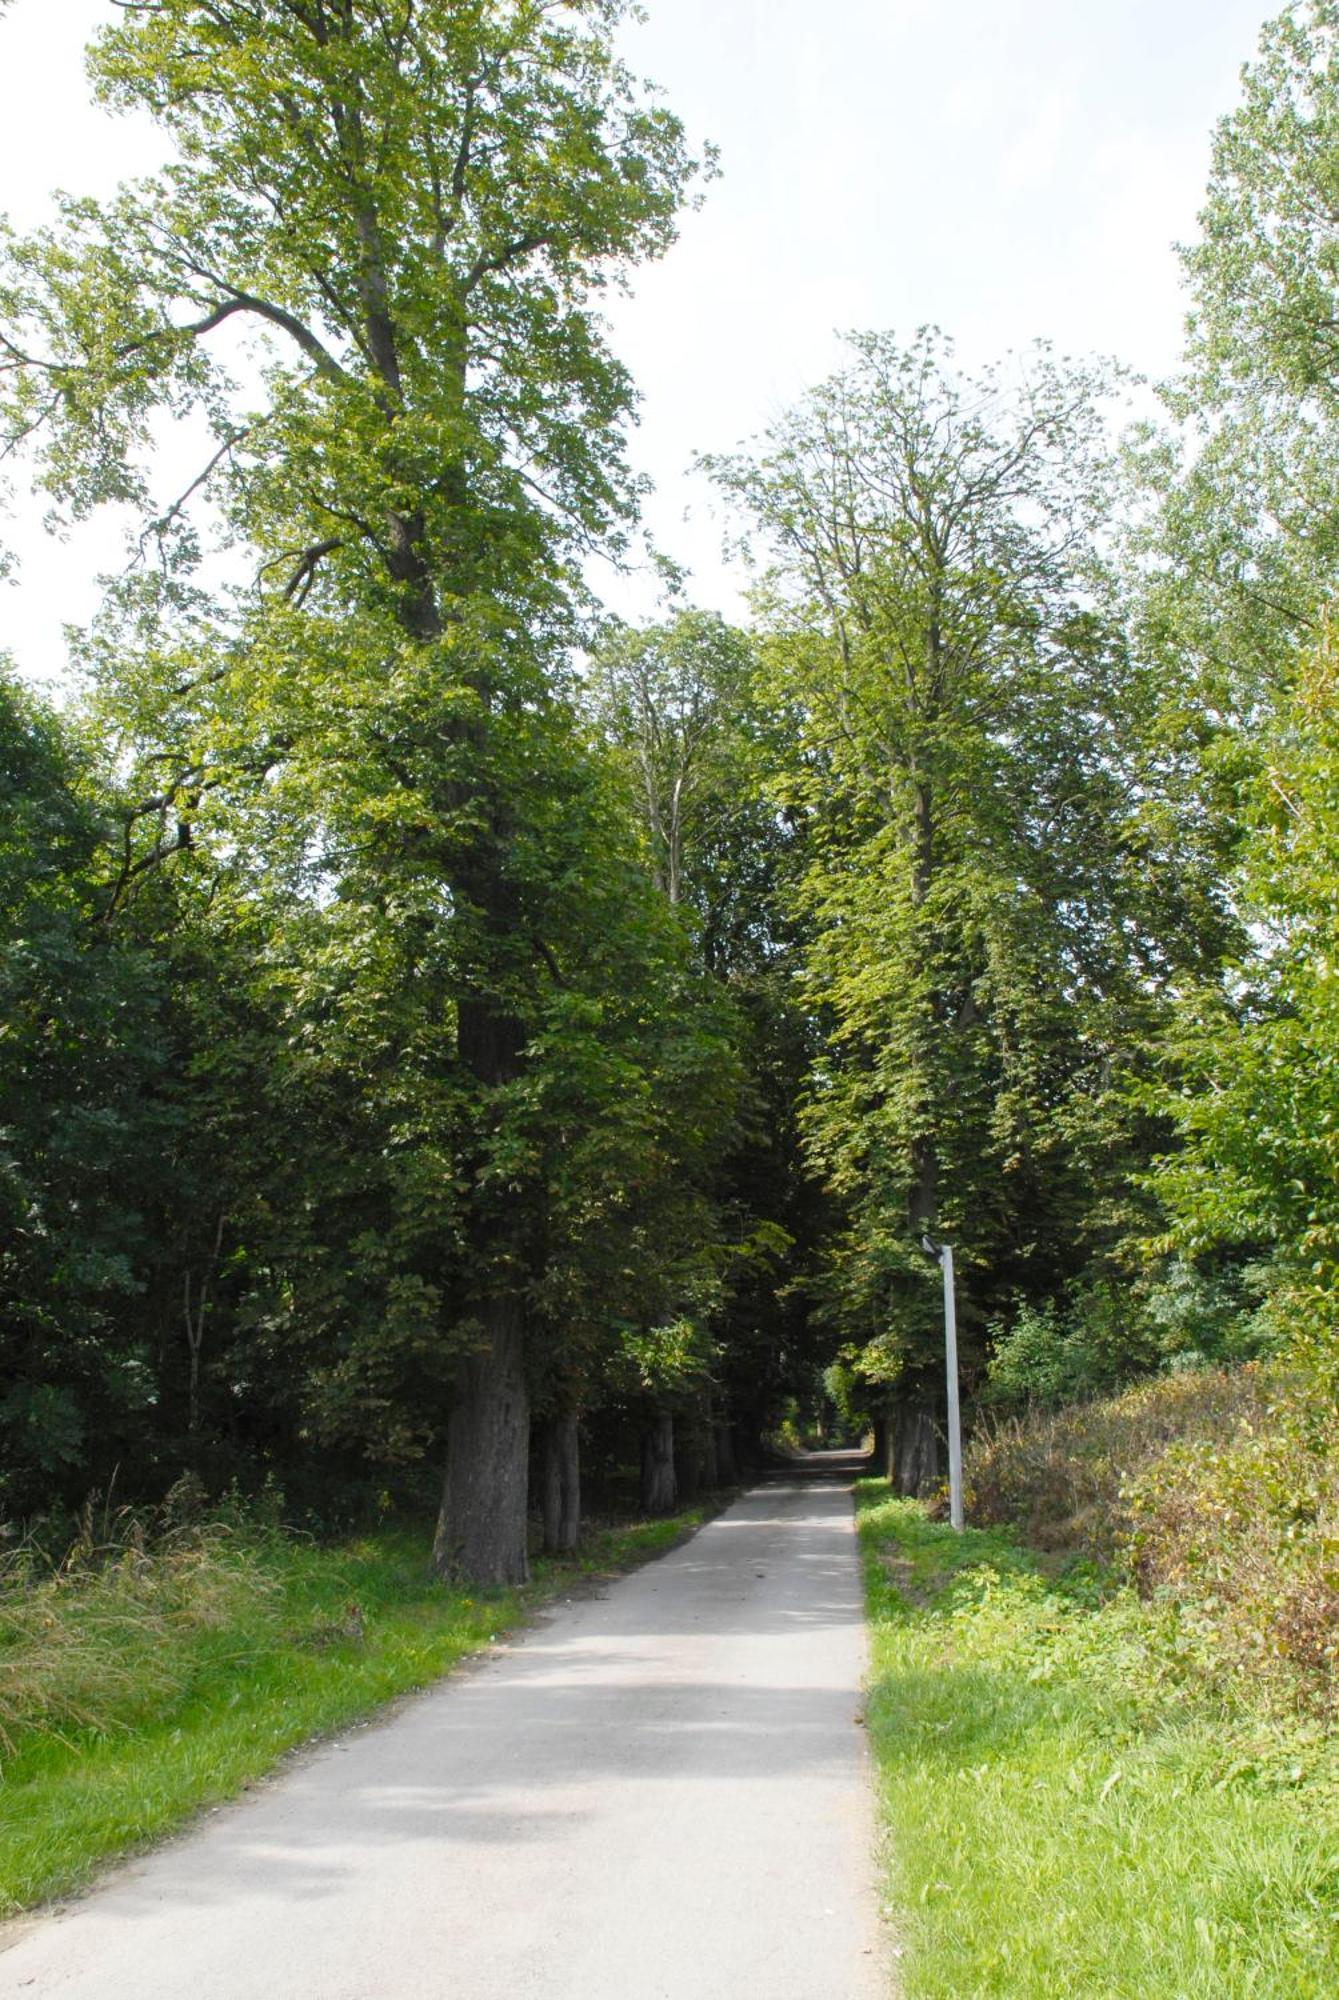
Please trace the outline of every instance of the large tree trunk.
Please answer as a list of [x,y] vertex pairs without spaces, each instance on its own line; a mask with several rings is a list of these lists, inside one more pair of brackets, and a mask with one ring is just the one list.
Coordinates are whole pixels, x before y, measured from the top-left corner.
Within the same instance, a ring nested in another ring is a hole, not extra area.
[[679,1500],[691,1501],[715,1484],[715,1452],[710,1420],[703,1412],[695,1412],[675,1424],[675,1474]]
[[[527,1514],[530,1439],[523,1300],[518,1290],[485,1290],[474,1306],[488,1341],[464,1362],[448,1421],[446,1474],[433,1561],[439,1576],[484,1587],[524,1583],[528,1579]],[[525,1041],[524,1023],[470,997],[458,1006],[458,1045],[463,1067],[486,1091],[498,1088],[517,1076]],[[500,1250],[511,1249],[496,1218],[481,1217],[473,1230],[471,1248],[478,1267],[486,1272]]]
[[729,1422],[717,1420],[714,1429],[716,1484],[729,1487],[738,1484],[739,1476],[736,1458],[733,1429]]
[[665,1515],[674,1511],[678,1495],[674,1455],[674,1419],[671,1413],[658,1412],[650,1420],[643,1434],[642,1465],[642,1509],[648,1515]]
[[892,1456],[890,1474],[898,1493],[905,1497],[922,1497],[931,1491],[942,1477],[939,1433],[936,1425],[934,1405],[926,1395],[919,1395],[899,1401],[894,1407],[891,1429]]
[[576,1414],[553,1416],[545,1426],[542,1495],[544,1550],[551,1554],[571,1554],[578,1545],[581,1523],[579,1428]]
[[[508,1223],[485,1213],[476,1217],[470,1232],[471,1259],[481,1278],[479,1295],[469,1302],[486,1335],[480,1350],[463,1363],[448,1421],[446,1473],[433,1557],[434,1571],[443,1578],[486,1587],[524,1583],[528,1576],[527,1528],[529,1416],[525,1361],[525,1311],[519,1285],[504,1290],[493,1273],[515,1263],[516,1245]],[[508,960],[517,924],[517,894],[504,865],[509,836],[505,801],[470,778],[453,780],[442,788],[447,811],[481,821],[470,847],[448,859],[442,872],[454,899],[477,912],[480,971],[457,997],[457,1044],[461,1067],[485,1096],[517,1077],[527,1037],[524,1019],[495,1004],[487,977]],[[396,616],[406,635],[428,647],[440,642],[445,623],[425,545],[425,524],[422,510],[388,517],[386,564],[400,592]],[[392,328],[369,323],[367,343],[394,408],[401,399]],[[477,753],[483,745],[479,723],[448,723],[448,736]],[[466,499],[464,467],[447,467],[444,487],[462,507]],[[452,356],[451,368],[463,395],[466,358]]]
[[522,1584],[528,1579],[527,1525],[529,1421],[522,1318],[517,1300],[504,1295],[488,1303],[485,1322],[490,1338],[488,1347],[464,1362],[448,1422],[446,1475],[433,1556],[433,1568],[442,1579],[489,1587]]
[[872,1440],[872,1476],[891,1479],[893,1470],[892,1461],[892,1428],[887,1414],[880,1414],[874,1421]]

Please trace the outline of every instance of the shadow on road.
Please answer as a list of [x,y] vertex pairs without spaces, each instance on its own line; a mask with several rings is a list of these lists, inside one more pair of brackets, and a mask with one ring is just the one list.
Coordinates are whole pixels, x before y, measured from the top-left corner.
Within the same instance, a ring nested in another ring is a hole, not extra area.
[[783,1455],[775,1452],[759,1476],[763,1483],[790,1481],[848,1484],[857,1479],[874,1476],[876,1468],[872,1454],[853,1451],[829,1451]]

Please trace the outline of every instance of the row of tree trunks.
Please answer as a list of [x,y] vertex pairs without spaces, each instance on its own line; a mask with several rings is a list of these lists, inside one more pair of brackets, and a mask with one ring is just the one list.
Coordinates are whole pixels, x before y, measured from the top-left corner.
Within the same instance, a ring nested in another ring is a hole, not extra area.
[[710,1409],[678,1417],[664,1410],[654,1412],[643,1430],[641,1504],[646,1513],[660,1516],[673,1511],[676,1505],[739,1482],[739,1457],[735,1432],[730,1423],[715,1416]]
[[[433,1555],[434,1569],[445,1579],[498,1587],[524,1581],[528,1573],[527,1543],[529,1410],[525,1379],[523,1326],[515,1302],[502,1298],[493,1303],[494,1340],[464,1364],[449,1422],[446,1478]],[[738,1480],[736,1441],[730,1424],[713,1418],[676,1424],[673,1413],[656,1411],[643,1431],[641,1505],[647,1515],[667,1516],[679,1503]],[[568,1555],[578,1547],[582,1526],[579,1418],[567,1411],[550,1417],[543,1427],[539,1472],[544,1551]]]
[[[493,1302],[494,1341],[464,1365],[448,1425],[447,1469],[433,1557],[435,1570],[445,1579],[499,1587],[524,1580],[527,1574],[528,1460],[530,1417],[525,1377],[523,1325],[514,1303],[504,1298]],[[645,1514],[667,1516],[683,1501],[739,1480],[736,1440],[730,1423],[712,1418],[676,1424],[674,1414],[655,1411],[643,1432],[641,1504]],[[538,1464],[544,1551],[570,1555],[578,1546],[582,1527],[579,1418],[567,1411],[550,1417],[544,1425]]]

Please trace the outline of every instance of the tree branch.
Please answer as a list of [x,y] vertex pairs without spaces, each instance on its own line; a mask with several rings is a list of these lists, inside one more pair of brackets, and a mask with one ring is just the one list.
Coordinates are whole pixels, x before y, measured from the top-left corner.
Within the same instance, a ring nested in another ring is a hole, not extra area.
[[300,608],[305,603],[313,585],[321,562],[329,555],[345,547],[344,537],[332,537],[313,545],[301,552],[295,569],[285,585],[283,594],[286,600]]
[[546,230],[532,232],[515,240],[493,255],[477,257],[462,283],[462,294],[468,297],[485,275],[507,269],[522,258],[552,243],[552,232]]
[[190,501],[207,483],[216,469],[250,433],[253,427],[248,425],[225,439],[203,470],[161,516],[146,525],[138,539],[137,552],[128,569],[132,569],[143,556],[146,544],[152,535],[160,538],[173,521],[181,518]]

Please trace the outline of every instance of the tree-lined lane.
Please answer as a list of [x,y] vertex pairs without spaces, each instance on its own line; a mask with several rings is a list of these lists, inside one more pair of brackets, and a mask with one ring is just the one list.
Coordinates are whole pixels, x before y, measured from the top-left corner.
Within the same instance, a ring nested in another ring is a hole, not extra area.
[[0,1996],[39,1992],[66,2000],[406,2000],[542,1995],[551,2000],[807,2000],[825,1991],[867,2000],[882,1992],[863,1742],[856,1722],[865,1641],[848,1489],[794,1481],[756,1490],[677,1552],[591,1599],[566,1605],[542,1626],[382,1724],[324,1748],[278,1782],[127,1872],[66,1914],[23,1934],[0,1962]]

